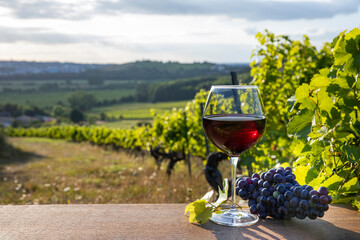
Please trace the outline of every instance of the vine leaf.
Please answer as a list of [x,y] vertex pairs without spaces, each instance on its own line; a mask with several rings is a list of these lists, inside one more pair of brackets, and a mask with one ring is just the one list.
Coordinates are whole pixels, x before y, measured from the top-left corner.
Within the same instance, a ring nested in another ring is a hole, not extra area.
[[307,109],[304,109],[299,112],[299,114],[295,115],[289,123],[287,129],[289,137],[290,136],[292,136],[298,138],[307,138],[307,136],[311,131],[312,122],[313,116],[313,112]]

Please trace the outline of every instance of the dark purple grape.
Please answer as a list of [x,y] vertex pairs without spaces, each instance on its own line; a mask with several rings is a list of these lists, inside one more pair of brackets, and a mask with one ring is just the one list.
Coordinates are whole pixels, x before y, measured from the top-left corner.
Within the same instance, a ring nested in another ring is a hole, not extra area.
[[258,214],[259,218],[263,218],[263,219],[267,217],[267,213],[265,212],[261,212]]
[[258,199],[258,203],[260,203],[265,206],[267,203],[267,197],[263,196],[259,196]]
[[277,200],[278,204],[283,205],[285,201],[284,195],[283,194],[279,194],[279,197],[278,195]]
[[265,181],[263,185],[264,188],[270,188],[271,187],[271,183],[269,181]]
[[266,211],[266,207],[260,203],[257,203],[256,207],[259,213],[267,212]]
[[254,191],[253,194],[253,199],[255,199],[255,200],[259,197],[257,196],[261,196],[260,195],[258,191]]
[[306,209],[304,210],[309,209],[309,202],[307,200],[304,199],[300,200],[299,205],[299,207],[302,209]]
[[329,205],[332,201],[332,198],[329,194],[327,197],[328,197],[328,203]]
[[312,197],[311,195],[311,199],[313,203],[319,203],[319,197],[317,195],[313,195]]
[[323,207],[323,211],[328,211],[329,209],[329,205],[328,204],[324,204]]
[[277,169],[270,169],[268,172],[268,173],[275,174],[276,170]]
[[310,186],[307,186],[305,189],[310,192],[310,191],[314,189]]
[[276,206],[276,202],[277,202],[275,198],[273,196],[269,196],[267,199],[267,205],[271,207],[272,207]]
[[292,173],[291,171],[287,170],[285,170],[284,175],[285,176],[287,176]]
[[295,180],[294,179],[291,183],[295,186],[299,186],[300,188],[300,184]]
[[243,180],[243,178],[239,178],[237,179],[236,180],[236,187],[238,185],[241,180]]
[[283,204],[285,208],[288,208],[286,209],[290,208],[290,201],[289,200],[285,200],[284,204]]
[[318,211],[323,211],[323,205],[319,203],[314,203],[314,209]]
[[276,174],[281,174],[279,175],[284,176],[284,169],[278,168],[275,173]]
[[310,208],[313,208],[314,207],[314,203],[312,199],[311,200],[310,198],[309,203]]
[[312,219],[316,219],[319,213],[320,212],[314,209],[315,208],[310,208],[309,211],[309,218]]
[[296,213],[296,218],[301,219],[305,219],[306,217],[307,216],[302,213]]
[[293,198],[293,193],[292,192],[288,190],[288,192],[287,190],[284,194],[285,199],[289,201]]
[[257,214],[258,212],[256,206],[256,204],[252,205],[250,207],[250,212],[253,214]]
[[236,187],[235,190],[236,194],[239,195],[239,191],[242,190],[238,187]]
[[298,206],[299,202],[299,199],[297,197],[293,197],[290,201],[290,206],[294,208]]
[[273,181],[277,183],[281,183],[283,180],[283,176],[280,174],[276,173],[273,177]]
[[247,181],[243,180],[240,180],[238,184],[238,187],[241,189],[245,189],[249,186],[248,185]]
[[249,184],[247,190],[247,191],[251,193],[254,192],[255,188],[256,187],[252,184]]
[[252,184],[252,181],[250,177],[246,177],[244,180],[249,184]]
[[308,199],[309,197],[309,192],[306,190],[302,190],[300,194],[300,198],[304,199]]
[[280,166],[280,167],[277,168],[277,170],[280,170],[285,171],[285,169],[284,168]]
[[270,190],[266,188],[263,188],[260,193],[262,196],[269,197],[271,194]]
[[252,173],[252,178],[256,178],[260,179],[260,175],[258,173],[254,173],[253,175]]
[[309,185],[302,185],[300,186],[302,190],[303,190]]
[[283,216],[287,215],[288,213],[288,211],[284,206],[280,206],[278,209],[278,213],[282,215]]
[[300,194],[302,190],[301,191],[301,187],[296,187],[293,189],[293,193],[295,197],[300,197]]
[[327,204],[328,203],[328,199],[326,195],[323,195],[319,197],[319,202],[322,204]]
[[266,172],[263,172],[262,174],[261,172],[260,179],[265,181],[265,176]]
[[286,176],[285,179],[287,182],[292,182],[294,179],[293,175],[290,174]]
[[324,216],[324,211],[319,211],[318,217],[321,218]]
[[248,191],[244,189],[243,189],[239,191],[239,196],[245,200],[246,197],[247,199]]
[[284,170],[287,171],[291,171],[293,170],[289,167],[285,167]]
[[320,195],[328,195],[328,189],[325,187],[320,187],[318,191]]
[[259,188],[263,187],[263,183],[266,181],[262,179],[261,178],[258,182],[258,188]]
[[252,183],[256,189],[257,187],[258,189],[258,185],[259,179],[258,178],[254,178],[252,179]]
[[269,172],[265,174],[265,180],[271,182],[272,182],[273,176],[273,174]]
[[289,182],[286,182],[284,185],[286,189],[290,189],[293,185]]
[[281,194],[283,194],[285,192],[286,188],[284,185],[279,185],[276,190]]
[[310,192],[309,190],[309,195],[310,199],[313,195],[315,195],[319,196],[319,194],[316,190],[312,190]]

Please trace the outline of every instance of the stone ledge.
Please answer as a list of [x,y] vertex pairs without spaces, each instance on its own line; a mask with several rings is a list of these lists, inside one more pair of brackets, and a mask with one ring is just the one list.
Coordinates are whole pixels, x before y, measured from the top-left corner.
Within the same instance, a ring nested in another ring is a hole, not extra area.
[[346,205],[331,205],[329,210],[323,218],[315,220],[305,219],[278,220],[272,219],[260,220],[257,224],[242,228],[235,228],[216,225],[210,222],[203,225],[191,224],[187,222],[188,218],[183,215],[186,204],[107,204],[103,205],[0,205],[0,239],[302,239],[360,239],[360,213],[350,208]]

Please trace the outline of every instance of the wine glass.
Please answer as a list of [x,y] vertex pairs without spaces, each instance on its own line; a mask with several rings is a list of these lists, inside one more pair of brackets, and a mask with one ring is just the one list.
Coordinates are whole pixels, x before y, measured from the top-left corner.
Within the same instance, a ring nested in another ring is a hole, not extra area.
[[210,220],[218,224],[230,226],[247,226],[256,223],[259,219],[257,215],[251,214],[236,207],[236,191],[235,187],[236,169],[240,154],[248,149],[259,141],[264,133],[266,120],[263,109],[264,109],[260,94],[257,86],[249,85],[227,85],[225,86],[212,86],[208,96],[203,115],[203,127],[206,135],[216,147],[228,155],[231,165],[232,187],[232,204],[230,208],[214,212]]

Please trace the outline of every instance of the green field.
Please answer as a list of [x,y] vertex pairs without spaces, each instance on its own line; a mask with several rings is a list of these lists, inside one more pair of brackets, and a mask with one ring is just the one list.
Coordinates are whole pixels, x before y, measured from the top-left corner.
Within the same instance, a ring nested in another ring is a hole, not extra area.
[[130,154],[124,151],[108,151],[102,148],[85,143],[73,143],[60,140],[33,138],[10,138],[4,151],[0,153],[0,166],[1,170],[0,187],[0,204],[60,204],[105,203],[183,203],[196,200],[211,188],[204,177],[202,161],[198,159],[192,159],[192,179],[188,176],[187,168],[183,161],[176,164],[170,179],[165,173],[166,161],[158,171],[154,159],[150,155]]
[[[67,99],[74,91],[56,91],[52,92],[22,92],[24,93],[16,92],[2,92],[0,95],[0,103],[13,103],[24,105],[29,104],[33,104],[40,107],[50,107],[57,103],[58,101],[62,101],[64,104],[68,104]],[[135,90],[133,89],[118,89],[114,90],[87,90],[86,92],[94,94],[98,100],[102,100],[109,99],[107,100],[117,99],[134,94]]]
[[97,125],[99,125],[110,128],[115,129],[130,129],[136,126],[137,126],[138,123],[145,123],[143,122],[151,123],[154,121],[150,120],[119,120],[121,121],[108,122],[104,122],[100,124]]
[[150,103],[130,103],[112,106],[106,107],[100,107],[92,109],[89,113],[91,115],[98,115],[102,112],[106,113],[110,117],[114,117],[119,118],[120,115],[125,119],[151,119],[152,117],[150,111],[152,109],[154,109],[156,113],[161,114],[165,112],[174,108],[180,108],[185,106],[188,100],[183,101],[168,102]]

